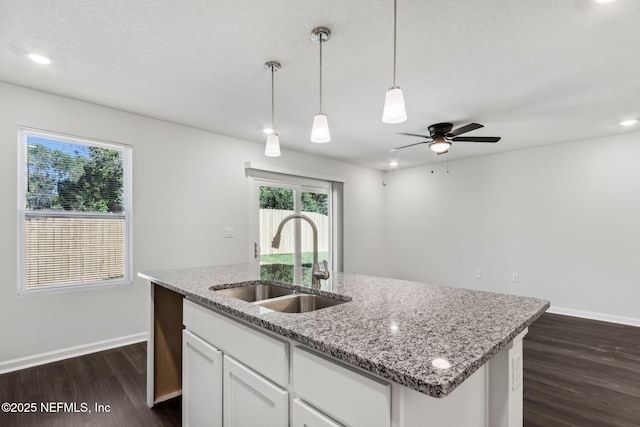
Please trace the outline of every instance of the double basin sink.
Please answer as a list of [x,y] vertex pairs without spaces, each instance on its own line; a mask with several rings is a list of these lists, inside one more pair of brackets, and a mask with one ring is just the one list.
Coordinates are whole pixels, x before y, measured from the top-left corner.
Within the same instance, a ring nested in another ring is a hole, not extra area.
[[254,284],[217,290],[214,292],[224,295],[240,299],[271,310],[287,313],[305,313],[348,302],[340,299],[313,294],[302,293],[295,289],[269,284]]

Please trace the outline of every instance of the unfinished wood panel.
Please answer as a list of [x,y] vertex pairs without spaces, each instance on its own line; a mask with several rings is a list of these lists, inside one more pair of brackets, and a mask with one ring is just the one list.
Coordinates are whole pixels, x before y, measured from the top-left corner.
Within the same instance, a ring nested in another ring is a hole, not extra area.
[[182,390],[182,340],[183,318],[183,296],[153,283],[154,289],[154,396],[156,401],[161,400],[168,395],[174,395]]

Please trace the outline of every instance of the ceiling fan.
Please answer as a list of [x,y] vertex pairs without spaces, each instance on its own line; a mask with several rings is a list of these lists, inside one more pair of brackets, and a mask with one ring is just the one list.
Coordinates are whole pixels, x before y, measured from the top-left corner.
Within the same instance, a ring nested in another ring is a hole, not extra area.
[[394,151],[413,146],[427,143],[430,148],[438,154],[446,154],[454,141],[474,142],[491,143],[495,143],[499,141],[501,137],[479,137],[459,136],[459,135],[484,127],[483,125],[475,123],[470,123],[461,127],[454,129],[452,123],[439,123],[428,126],[429,135],[423,135],[408,133],[399,133],[405,135],[426,138],[426,140],[416,143],[390,149],[389,151]]

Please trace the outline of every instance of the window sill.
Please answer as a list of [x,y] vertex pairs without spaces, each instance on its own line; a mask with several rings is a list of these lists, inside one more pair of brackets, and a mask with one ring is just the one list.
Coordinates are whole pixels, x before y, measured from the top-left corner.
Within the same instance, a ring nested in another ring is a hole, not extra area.
[[53,285],[47,285],[35,288],[23,289],[18,289],[18,296],[30,296],[66,293],[81,291],[84,291],[115,288],[133,285],[133,280],[129,279],[130,280],[117,280],[94,283],[73,284]]

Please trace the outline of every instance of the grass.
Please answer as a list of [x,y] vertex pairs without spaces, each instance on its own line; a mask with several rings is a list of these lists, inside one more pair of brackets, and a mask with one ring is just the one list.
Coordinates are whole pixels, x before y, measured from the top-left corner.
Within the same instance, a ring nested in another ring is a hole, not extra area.
[[[293,265],[294,263],[294,253],[289,253],[287,254],[275,254],[261,255],[260,261],[266,263],[278,264]],[[312,264],[313,260],[313,252],[306,252],[302,254],[302,264]],[[318,260],[320,263],[324,260],[329,260],[328,256],[328,252],[318,252]]]

